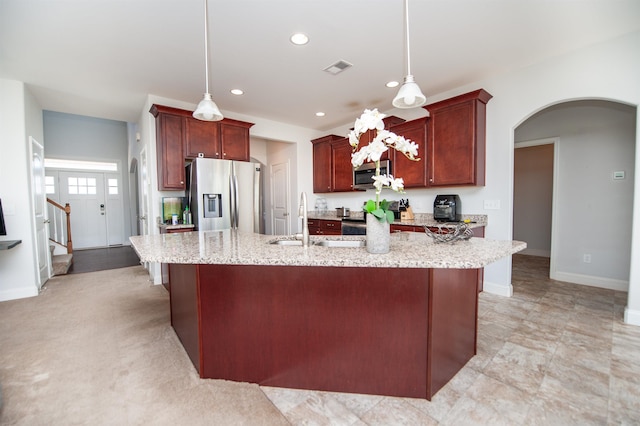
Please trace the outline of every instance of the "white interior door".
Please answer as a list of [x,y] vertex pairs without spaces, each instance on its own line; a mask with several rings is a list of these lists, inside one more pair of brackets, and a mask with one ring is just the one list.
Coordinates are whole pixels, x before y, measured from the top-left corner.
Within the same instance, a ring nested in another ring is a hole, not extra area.
[[71,225],[74,249],[100,247],[108,246],[107,231],[107,205],[105,195],[103,173],[97,173],[74,171],[60,173],[60,190],[62,201],[71,205]]
[[270,179],[271,183],[272,228],[274,235],[291,235],[291,230],[289,188],[289,162],[271,165]]
[[52,270],[51,264],[51,260],[48,243],[49,239],[48,217],[46,205],[45,179],[44,158],[44,148],[34,138],[30,137],[31,163],[31,174],[33,206],[33,215],[35,223],[35,239],[37,259],[39,273],[38,288],[41,288],[44,283],[50,278]]
[[139,193],[140,200],[139,213],[139,226],[142,235],[147,235],[150,233],[147,225],[148,221],[148,210],[150,191],[149,184],[150,186],[150,181],[148,175],[147,161],[146,148],[143,148],[140,153],[140,185],[141,185]]

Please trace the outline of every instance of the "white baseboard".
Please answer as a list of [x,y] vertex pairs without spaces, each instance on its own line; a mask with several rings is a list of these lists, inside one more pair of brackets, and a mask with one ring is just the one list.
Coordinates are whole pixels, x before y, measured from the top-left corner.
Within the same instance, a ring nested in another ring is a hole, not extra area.
[[620,291],[628,291],[629,283],[628,281],[618,280],[608,278],[563,272],[556,272],[551,274],[551,279],[572,283]]
[[548,250],[526,248],[525,249],[519,252],[519,254],[535,256],[542,257],[550,258],[551,254],[549,250]]
[[0,301],[6,301],[20,299],[25,298],[34,297],[38,295],[38,291],[36,287],[15,289],[0,291]]
[[499,284],[492,283],[485,280],[483,284],[483,291],[486,291],[488,293],[494,294],[506,297],[511,297],[513,294],[513,287],[512,283],[507,286]]
[[627,307],[625,308],[624,317],[624,322],[631,325],[640,326],[640,311],[636,310],[631,310]]

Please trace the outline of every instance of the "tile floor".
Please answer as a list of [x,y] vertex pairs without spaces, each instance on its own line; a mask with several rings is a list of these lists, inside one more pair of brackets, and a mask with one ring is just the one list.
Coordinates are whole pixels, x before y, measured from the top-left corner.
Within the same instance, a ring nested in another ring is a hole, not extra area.
[[479,304],[478,353],[456,376],[429,401],[419,399],[334,393],[263,387],[264,393],[293,425],[529,425],[640,425],[640,327],[625,325],[622,319],[628,293],[553,281],[548,278],[549,259],[515,254],[513,275],[514,295],[511,299],[481,292]]

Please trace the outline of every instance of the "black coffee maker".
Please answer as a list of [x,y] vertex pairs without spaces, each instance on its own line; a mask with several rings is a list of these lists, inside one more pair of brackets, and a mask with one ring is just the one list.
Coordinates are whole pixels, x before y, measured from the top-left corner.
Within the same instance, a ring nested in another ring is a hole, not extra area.
[[435,220],[441,222],[457,222],[461,221],[461,203],[459,195],[437,195],[434,201],[433,214]]

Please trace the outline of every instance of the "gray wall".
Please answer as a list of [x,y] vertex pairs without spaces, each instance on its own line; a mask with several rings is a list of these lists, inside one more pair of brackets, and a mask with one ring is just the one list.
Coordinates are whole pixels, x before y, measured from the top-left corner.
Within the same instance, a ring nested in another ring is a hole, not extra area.
[[45,158],[98,161],[113,161],[118,162],[119,172],[123,190],[123,209],[122,213],[124,225],[125,241],[131,236],[131,212],[129,181],[128,144],[128,130],[127,123],[118,121],[75,115],[49,111],[43,111]]
[[[617,103],[595,100],[563,103],[543,110],[524,122],[515,130],[515,142],[559,137],[555,230],[554,241],[556,245],[557,257],[556,272],[568,281],[579,282],[586,277],[599,277],[606,280],[625,282],[629,280],[631,240],[632,211],[634,191],[636,108]],[[625,171],[625,179],[613,180],[613,171]],[[584,262],[584,254],[591,254],[591,263]]]

